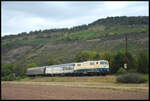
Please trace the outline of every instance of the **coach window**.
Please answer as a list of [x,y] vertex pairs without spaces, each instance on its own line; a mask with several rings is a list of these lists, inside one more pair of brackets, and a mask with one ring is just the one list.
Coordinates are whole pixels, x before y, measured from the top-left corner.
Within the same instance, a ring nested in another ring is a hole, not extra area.
[[100,62],[100,64],[104,64],[104,62]]
[[90,65],[94,65],[94,62],[90,62]]
[[77,64],[77,66],[81,66],[81,64]]

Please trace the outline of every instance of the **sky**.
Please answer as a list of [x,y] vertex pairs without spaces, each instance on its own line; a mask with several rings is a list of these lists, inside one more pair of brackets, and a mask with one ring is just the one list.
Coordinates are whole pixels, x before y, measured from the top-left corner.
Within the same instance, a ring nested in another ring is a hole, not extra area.
[[29,32],[31,31],[58,28],[69,28],[80,25],[87,24],[91,23],[99,19],[108,17],[119,16],[149,16],[149,6],[148,1],[69,1],[19,1],[2,1],[1,6],[2,10],[1,15],[1,27],[2,31],[1,32],[1,36],[10,35],[15,35],[22,32]]

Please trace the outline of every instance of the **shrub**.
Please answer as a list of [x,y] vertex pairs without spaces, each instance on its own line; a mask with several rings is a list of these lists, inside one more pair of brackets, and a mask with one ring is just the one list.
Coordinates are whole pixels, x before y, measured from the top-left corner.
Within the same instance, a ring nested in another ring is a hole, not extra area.
[[137,73],[137,69],[131,69],[127,71],[129,72],[127,73]]
[[6,75],[8,76],[3,76],[2,79],[2,81],[11,81],[15,80],[15,78],[14,74],[10,73],[12,74]]
[[143,74],[143,78],[147,81],[149,80],[149,74]]
[[124,83],[143,83],[147,81],[145,78],[143,78],[142,74],[134,73],[128,73],[126,74],[125,74],[117,76],[117,82]]
[[117,74],[123,74],[127,72],[123,67],[119,67],[121,68],[117,71]]

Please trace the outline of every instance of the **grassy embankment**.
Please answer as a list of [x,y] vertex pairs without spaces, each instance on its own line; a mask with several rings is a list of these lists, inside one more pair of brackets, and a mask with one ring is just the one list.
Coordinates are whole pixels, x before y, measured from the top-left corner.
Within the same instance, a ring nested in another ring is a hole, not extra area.
[[137,85],[141,86],[145,85],[146,86],[148,84],[149,80],[149,74],[146,74],[142,76],[148,80],[146,83],[136,84],[130,84],[132,83],[127,84],[121,83],[117,83],[116,79],[116,75],[112,75],[100,76],[93,76],[77,77],[62,77],[58,76],[52,77],[35,77],[33,78],[27,77],[18,81],[23,82],[80,82],[95,83],[100,83],[106,85],[111,85],[109,84],[114,85],[121,86],[119,85],[126,86],[130,86],[134,85],[133,86]]

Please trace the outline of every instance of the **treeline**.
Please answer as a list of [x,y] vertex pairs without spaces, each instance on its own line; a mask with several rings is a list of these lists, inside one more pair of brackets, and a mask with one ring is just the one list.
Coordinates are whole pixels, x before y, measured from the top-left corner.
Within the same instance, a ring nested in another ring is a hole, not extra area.
[[[109,61],[110,69],[110,74],[114,74],[126,72],[130,72],[148,74],[149,72],[149,58],[147,53],[143,53],[143,52],[140,53],[136,56],[134,56],[130,53],[127,54],[128,60],[128,62],[127,69],[124,69],[125,57],[125,53],[123,52],[118,52],[114,53],[110,52],[101,52],[101,53],[93,51],[82,51],[76,55],[72,60],[74,60],[71,62],[81,62],[91,60],[107,60]],[[34,63],[30,63],[32,64],[22,65],[21,67],[13,64],[6,64],[2,65],[2,70],[1,74],[2,80],[18,80],[22,78],[26,77],[26,72],[27,68],[35,67],[39,65],[36,64]],[[44,65],[48,65],[61,64],[61,62],[59,60],[55,59],[49,59],[47,63]]]
[[139,16],[137,17],[133,16],[129,17],[125,16],[118,16],[114,17],[109,17],[102,19],[100,19],[88,25],[91,25],[89,26],[96,25],[100,25],[98,24],[107,25],[109,26],[110,25],[118,25],[116,24],[123,25],[148,25],[149,21],[148,23],[149,19],[149,17],[147,16]]
[[129,17],[125,16],[117,16],[115,17],[109,17],[101,19],[98,20],[86,25],[86,24],[81,25],[72,27],[73,28],[67,28],[51,29],[39,30],[31,31],[27,33],[28,32],[22,32],[17,34],[19,35],[10,35],[2,37],[2,40],[7,39],[15,38],[16,36],[21,37],[23,37],[33,35],[45,34],[45,33],[49,34],[54,33],[72,33],[80,31],[87,30],[89,27],[97,25],[104,25],[108,27],[108,26],[117,25],[148,25],[149,23],[149,17],[147,16],[133,16]]

